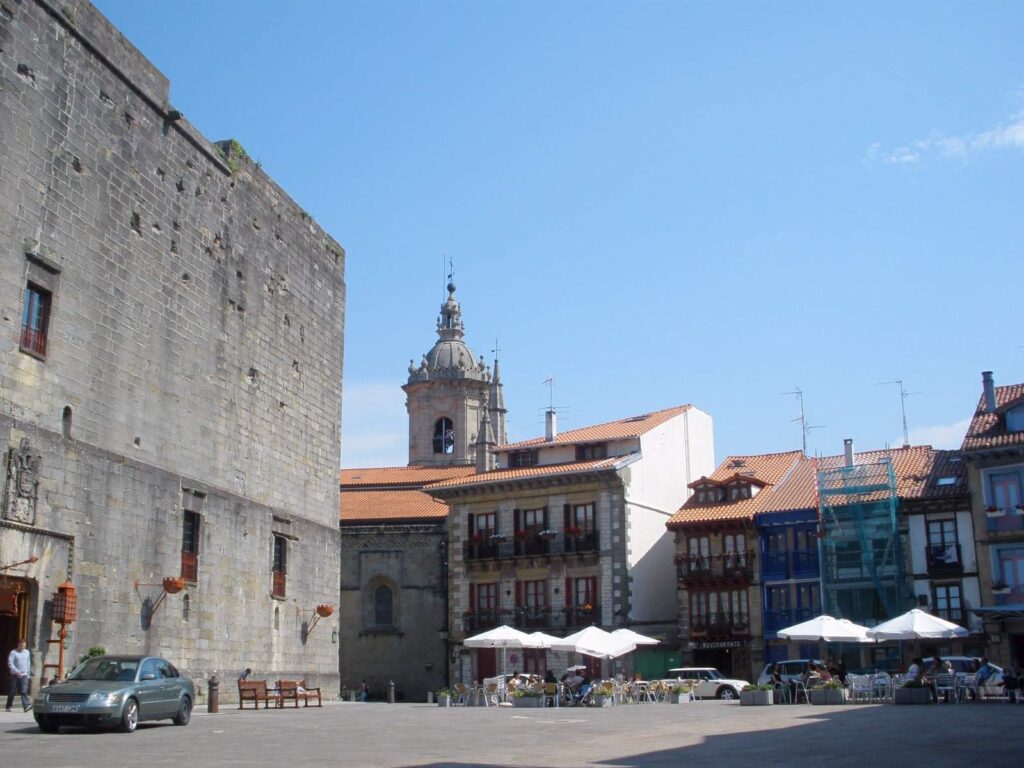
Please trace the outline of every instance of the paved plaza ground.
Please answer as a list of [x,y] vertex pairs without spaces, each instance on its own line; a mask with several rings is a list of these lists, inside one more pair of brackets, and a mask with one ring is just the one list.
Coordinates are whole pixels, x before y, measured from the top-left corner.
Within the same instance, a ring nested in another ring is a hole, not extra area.
[[324,766],[637,766],[742,766],[761,767],[926,766],[933,768],[1019,766],[1024,763],[1024,705],[986,704],[914,706],[851,705],[834,707],[799,705],[745,708],[734,702],[711,701],[687,705],[649,704],[596,709],[441,708],[424,704],[327,704],[321,709],[240,711],[231,708],[214,715],[197,712],[188,728],[175,727],[169,723],[141,724],[134,735],[66,730],[57,735],[40,734],[29,714],[0,712],[0,760],[13,768],[31,766],[89,768],[129,766],[295,766],[305,768]]

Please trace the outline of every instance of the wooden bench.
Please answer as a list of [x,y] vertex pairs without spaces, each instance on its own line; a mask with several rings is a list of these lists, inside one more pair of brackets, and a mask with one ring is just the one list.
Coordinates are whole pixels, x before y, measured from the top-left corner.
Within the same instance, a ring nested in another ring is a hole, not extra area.
[[311,700],[315,699],[317,707],[322,707],[321,688],[308,688],[304,679],[302,680],[278,680],[277,684],[280,695],[280,701],[279,706],[285,706],[286,702],[290,700],[295,702],[295,706],[297,709],[301,700],[306,708],[309,706]]
[[239,680],[238,682],[239,698],[239,709],[244,709],[245,702],[250,701],[254,704],[254,708],[258,710],[260,702],[264,702],[264,709],[269,708],[272,701],[278,708],[282,705],[278,689],[268,689],[265,680]]

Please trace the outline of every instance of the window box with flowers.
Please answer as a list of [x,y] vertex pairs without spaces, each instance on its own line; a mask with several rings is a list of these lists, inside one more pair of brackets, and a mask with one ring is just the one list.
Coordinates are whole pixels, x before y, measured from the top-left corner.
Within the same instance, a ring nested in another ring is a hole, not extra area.
[[475,546],[482,544],[484,541],[484,536],[480,533],[473,533],[469,538],[469,542]]
[[490,536],[488,540],[492,544],[502,544],[507,541],[507,537],[504,534],[496,533]]
[[524,529],[520,529],[515,532],[515,538],[520,541],[524,541],[530,536],[530,531]]
[[546,529],[539,532],[538,537],[545,541],[549,541],[553,540],[558,537],[558,532],[550,529]]
[[578,526],[570,526],[565,529],[566,535],[573,538],[579,538],[581,535],[581,528]]
[[1020,516],[1020,515],[1024,515],[1024,504],[1017,504],[1013,510],[1013,514]]
[[985,508],[985,513],[987,517],[1002,517],[1005,513],[1005,509],[999,508],[990,505]]

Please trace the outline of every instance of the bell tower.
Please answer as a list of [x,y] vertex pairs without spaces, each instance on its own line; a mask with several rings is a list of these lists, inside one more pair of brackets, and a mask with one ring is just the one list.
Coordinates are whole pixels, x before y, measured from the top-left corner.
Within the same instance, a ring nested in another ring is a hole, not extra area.
[[437,340],[418,365],[410,361],[407,383],[403,387],[409,419],[409,464],[421,466],[477,465],[477,437],[483,420],[484,429],[498,436],[499,430],[493,419],[500,418],[500,434],[504,436],[504,407],[492,408],[489,402],[492,391],[500,392],[500,382],[495,389],[491,373],[482,356],[476,358],[465,342],[461,308],[455,297],[456,286],[450,279],[447,286],[448,298],[441,306],[436,325]]

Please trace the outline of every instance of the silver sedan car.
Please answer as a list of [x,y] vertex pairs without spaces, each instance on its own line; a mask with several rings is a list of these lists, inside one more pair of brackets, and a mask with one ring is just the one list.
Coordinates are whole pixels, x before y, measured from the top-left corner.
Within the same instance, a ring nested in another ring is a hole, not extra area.
[[171,663],[161,658],[146,656],[98,656],[84,661],[64,680],[43,688],[36,694],[33,704],[34,717],[42,732],[54,733],[62,726],[78,726],[96,729],[117,728],[125,732],[133,732],[141,720],[172,719],[177,726],[189,724],[195,697],[194,684],[190,678],[182,676]]

